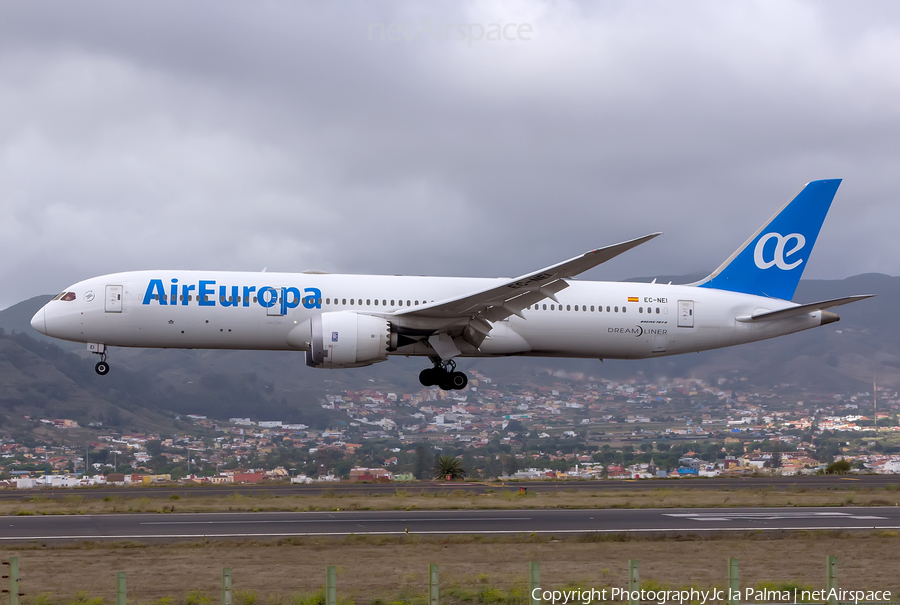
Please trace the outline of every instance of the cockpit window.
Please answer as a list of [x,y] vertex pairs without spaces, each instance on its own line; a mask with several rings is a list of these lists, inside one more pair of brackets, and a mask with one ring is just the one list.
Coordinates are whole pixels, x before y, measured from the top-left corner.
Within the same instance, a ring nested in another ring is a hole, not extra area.
[[52,300],[51,298],[51,302],[54,301],[61,299],[66,293],[67,292],[63,292],[56,295]]
[[74,301],[77,295],[73,292],[65,292],[60,299],[60,300],[65,301]]

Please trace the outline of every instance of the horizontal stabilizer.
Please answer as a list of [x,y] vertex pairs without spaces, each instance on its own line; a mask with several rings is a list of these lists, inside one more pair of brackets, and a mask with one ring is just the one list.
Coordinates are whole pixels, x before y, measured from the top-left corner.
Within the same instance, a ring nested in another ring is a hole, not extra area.
[[769,311],[739,318],[738,321],[748,321],[752,322],[774,320],[816,312],[870,298],[875,295],[856,295],[847,297],[806,304],[774,311]]

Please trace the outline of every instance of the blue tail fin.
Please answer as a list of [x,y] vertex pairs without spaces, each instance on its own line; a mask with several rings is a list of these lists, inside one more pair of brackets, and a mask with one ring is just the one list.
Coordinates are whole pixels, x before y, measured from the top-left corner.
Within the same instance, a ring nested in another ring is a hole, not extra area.
[[790,300],[793,296],[832,201],[840,184],[840,179],[811,181],[757,231],[715,271],[710,276],[694,285],[704,287]]

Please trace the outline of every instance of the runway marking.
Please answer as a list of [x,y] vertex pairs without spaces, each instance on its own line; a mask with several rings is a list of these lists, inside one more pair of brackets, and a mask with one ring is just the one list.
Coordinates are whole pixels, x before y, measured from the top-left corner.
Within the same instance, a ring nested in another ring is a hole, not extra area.
[[780,512],[776,513],[758,512],[723,512],[721,513],[664,513],[664,516],[683,518],[688,520],[701,521],[760,520],[795,519],[818,519],[824,517],[863,520],[886,520],[887,517],[868,515],[855,515],[843,512]]
[[532,520],[532,517],[454,517],[450,518],[396,518],[332,519],[288,519],[276,520],[230,521],[176,521],[142,522],[138,525],[217,525],[240,524],[275,524],[298,523],[344,523],[350,521],[375,523],[396,522],[427,522],[440,521],[444,522],[453,521],[519,521]]
[[773,527],[703,528],[692,527],[678,528],[609,529],[533,530],[491,530],[474,532],[468,531],[430,531],[414,532],[394,531],[350,532],[322,532],[199,534],[121,535],[92,535],[0,537],[0,541],[63,540],[118,539],[141,539],[145,540],[160,539],[217,538],[299,537],[308,536],[384,535],[442,535],[495,534],[590,534],[638,532],[643,533],[668,533],[682,531],[690,532],[783,531],[805,531],[868,530],[877,529],[900,530],[900,526],[873,526]]

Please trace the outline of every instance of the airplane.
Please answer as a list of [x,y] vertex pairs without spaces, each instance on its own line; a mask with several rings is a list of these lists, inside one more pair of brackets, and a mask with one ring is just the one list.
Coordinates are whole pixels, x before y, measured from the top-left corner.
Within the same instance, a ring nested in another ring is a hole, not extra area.
[[305,351],[306,364],[315,368],[355,368],[383,362],[393,355],[428,357],[433,364],[419,374],[420,384],[450,391],[466,388],[467,374],[456,369],[456,358],[512,356],[617,359],[641,359],[703,351],[776,337],[835,322],[841,317],[827,310],[870,297],[861,294],[801,305],[791,301],[841,179],[811,181],[704,280],[685,285],[650,283],[578,281],[574,277],[660,235],[655,233],[607,246],[513,279],[329,274],[315,271],[289,273],[158,270],[115,273],[78,282],[56,296],[35,314],[30,324],[38,333],[84,344],[99,357],[96,374],[108,374],[108,347],[276,350]]

